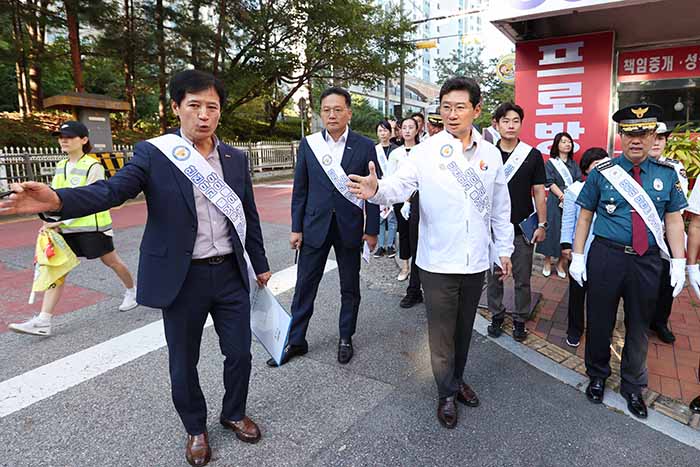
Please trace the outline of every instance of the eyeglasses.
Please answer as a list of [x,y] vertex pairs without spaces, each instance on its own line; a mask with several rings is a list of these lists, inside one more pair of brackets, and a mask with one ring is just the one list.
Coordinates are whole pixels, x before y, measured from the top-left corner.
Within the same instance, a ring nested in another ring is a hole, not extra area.
[[455,105],[445,104],[441,104],[440,109],[441,113],[446,113],[444,114],[450,115],[454,111],[458,115],[462,115],[472,109],[465,104],[461,103]]

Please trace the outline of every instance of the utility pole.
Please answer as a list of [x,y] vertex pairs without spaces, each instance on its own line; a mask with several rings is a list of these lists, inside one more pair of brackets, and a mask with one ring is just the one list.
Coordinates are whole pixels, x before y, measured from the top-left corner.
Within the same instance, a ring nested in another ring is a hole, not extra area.
[[[398,120],[402,119],[405,112],[404,108],[405,104],[405,53],[402,48],[400,59],[400,115],[397,115]],[[400,0],[400,6],[401,16],[403,19],[404,11],[404,0]],[[404,37],[402,33],[401,42],[404,43]]]

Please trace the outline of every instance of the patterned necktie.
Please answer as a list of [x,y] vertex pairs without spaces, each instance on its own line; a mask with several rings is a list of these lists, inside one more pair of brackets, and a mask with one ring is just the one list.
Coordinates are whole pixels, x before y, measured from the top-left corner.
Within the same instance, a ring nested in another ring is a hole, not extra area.
[[[632,246],[636,253],[641,256],[647,251],[649,246],[645,223],[637,211],[632,211]],[[642,187],[642,183],[640,175],[640,167],[637,165],[633,165],[633,179]]]

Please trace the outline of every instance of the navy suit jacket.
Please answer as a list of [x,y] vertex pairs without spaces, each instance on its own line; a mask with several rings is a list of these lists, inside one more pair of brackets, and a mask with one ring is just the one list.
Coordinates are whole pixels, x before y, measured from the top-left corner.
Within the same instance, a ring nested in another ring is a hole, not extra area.
[[[180,291],[191,264],[197,229],[197,221],[192,184],[170,160],[154,146],[146,141],[135,146],[133,159],[106,181],[100,181],[84,187],[56,190],[64,205],[58,214],[62,219],[77,218],[119,205],[143,191],[145,195],[148,209],[148,216],[141,244],[138,277],[137,300],[139,304],[155,308],[166,308],[170,306]],[[247,158],[244,153],[221,142],[218,149],[225,180],[242,201],[247,223],[246,248],[256,275],[270,270],[265,254],[259,217],[255,203]],[[233,226],[229,221],[231,235],[237,261],[246,289],[250,290],[242,246]]]
[[[304,138],[300,144],[295,172],[291,206],[292,220],[292,232],[303,232],[303,243],[315,248],[321,247],[326,240],[334,212],[343,245],[348,248],[360,248],[362,244],[363,229],[367,235],[377,235],[379,231],[379,206],[366,202],[364,212],[346,198],[335,188]],[[372,161],[378,167],[374,142],[367,138],[349,129],[341,164],[346,174],[354,174],[364,176],[369,175],[368,162]]]

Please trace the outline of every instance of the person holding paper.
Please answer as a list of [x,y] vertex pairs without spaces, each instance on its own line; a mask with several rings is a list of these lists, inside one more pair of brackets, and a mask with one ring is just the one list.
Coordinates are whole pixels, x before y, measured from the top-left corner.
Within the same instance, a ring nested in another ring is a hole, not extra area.
[[[378,164],[374,142],[351,130],[348,125],[352,115],[350,94],[343,88],[331,87],[322,92],[320,99],[320,113],[325,129],[303,139],[300,145],[295,172],[291,206],[292,221],[290,243],[292,249],[299,250],[296,287],[292,303],[292,322],[288,343],[280,365],[308,352],[306,334],[314,309],[314,303],[330,249],[334,248],[340,278],[341,302],[339,324],[338,363],[347,364],[354,355],[352,339],[355,332],[360,302],[360,265],[363,242],[367,243],[369,250],[375,250],[379,228],[379,206],[358,199],[350,193],[346,185],[348,173],[368,173],[367,164],[371,161]],[[276,368],[277,362],[271,358],[266,364]]]
[[[169,361],[173,401],[188,434],[185,455],[191,465],[202,466],[209,462],[211,455],[207,432],[207,407],[199,382],[197,368],[202,334],[208,315],[212,317],[224,360],[224,395],[219,422],[244,442],[255,443],[262,437],[258,425],[245,413],[251,367],[250,290],[267,283],[271,275],[266,257],[247,159],[244,153],[221,142],[215,134],[226,98],[224,84],[211,74],[196,70],[186,70],[172,76],[169,85],[172,109],[182,125],[176,132],[135,145],[133,158],[110,179],[79,188],[53,190],[44,184],[29,182],[13,185],[14,194],[0,204],[0,214],[41,213],[48,219],[78,218],[117,206],[143,192],[148,206],[148,216],[140,250],[137,300],[142,305],[162,309]],[[251,268],[257,285],[248,278]]]
[[[395,240],[397,229],[397,221],[393,206],[380,206],[380,227],[378,241],[378,246],[373,255],[374,257],[379,258],[386,255],[389,259],[396,257]],[[389,154],[398,147],[391,143],[392,128],[390,123],[386,120],[382,120],[376,126],[376,130],[378,143],[375,147],[376,154],[382,174],[389,175],[389,167],[388,160]]]
[[[619,157],[600,164],[590,174],[576,201],[582,208],[577,223],[570,270],[571,277],[581,285],[587,280],[588,285],[585,365],[590,380],[585,394],[592,403],[601,403],[604,397],[605,381],[610,375],[610,345],[620,299],[624,300],[625,341],[622,355],[620,392],[626,398],[628,410],[637,418],[647,418],[647,408],[641,392],[648,382],[646,363],[648,343],[648,330],[657,299],[659,280],[667,280],[674,288],[673,297],[682,291],[685,280],[684,224],[680,212],[688,204],[672,165],[649,157],[658,119],[662,114],[662,108],[653,104],[640,103],[619,109],[612,117],[618,124],[623,154]],[[587,260],[584,260],[584,248],[595,213],[593,231],[595,238],[590,247]],[[662,265],[671,255],[670,264],[670,277],[661,278]],[[664,226],[669,248],[664,240]]]
[[[508,102],[500,105],[494,113],[501,139],[495,144],[501,154],[509,190],[511,207],[511,222],[515,231],[514,242],[514,252],[512,257],[515,292],[515,308],[512,313],[513,319],[513,338],[517,341],[524,341],[528,335],[524,324],[530,316],[531,294],[530,288],[532,269],[534,244],[544,241],[546,237],[547,221],[545,191],[546,176],[544,162],[540,151],[519,140],[524,112],[521,106]],[[506,312],[503,302],[504,285],[497,275],[488,273],[488,307],[492,317],[491,323],[488,327],[488,335],[495,338],[500,337]],[[535,210],[538,224],[531,237],[526,238],[519,225],[532,215]],[[534,193],[535,209],[532,199]]]
[[414,148],[407,160],[393,175],[377,180],[375,165],[370,163],[368,176],[350,175],[349,189],[362,199],[384,204],[400,201],[417,189],[421,193],[419,234],[416,265],[423,285],[428,322],[431,364],[438,391],[437,419],[445,428],[454,428],[458,421],[457,401],[474,408],[480,404],[477,394],[463,379],[475,315],[486,273],[495,263],[500,263],[500,279],[510,276],[511,268],[510,256],[514,249],[508,189],[500,154],[494,146],[483,140],[478,132],[473,129],[473,122],[481,110],[481,95],[479,85],[472,78],[456,77],[445,81],[440,92],[440,110],[446,130],[436,134]]

